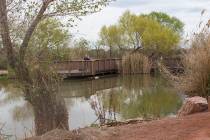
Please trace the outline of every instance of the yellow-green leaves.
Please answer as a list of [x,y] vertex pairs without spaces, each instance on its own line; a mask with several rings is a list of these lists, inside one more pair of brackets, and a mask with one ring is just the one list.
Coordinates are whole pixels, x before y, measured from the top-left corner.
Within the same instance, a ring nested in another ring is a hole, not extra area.
[[172,17],[166,14],[167,13],[157,12],[153,12],[148,15],[144,15],[147,16],[155,20],[161,24],[162,25],[167,27],[180,34],[182,34],[184,25],[184,23],[180,21],[180,20],[175,17]]
[[162,54],[167,54],[176,49],[178,42],[179,44],[180,38],[179,34],[175,32],[169,28],[162,26],[158,23],[155,21],[152,22],[147,24],[147,26],[145,26],[145,30],[142,35],[142,46],[143,46],[145,50],[150,50],[157,53]]
[[[40,23],[36,29],[30,41],[29,45],[30,49],[27,51],[30,51],[30,55],[32,54],[37,56],[38,57],[43,57],[40,59],[46,59],[44,58],[50,59],[53,57],[52,55],[59,55],[57,51],[56,51],[54,50],[58,50],[61,46],[61,48],[67,43],[69,36],[68,32],[62,26],[60,22],[54,19],[50,18],[49,18],[47,19],[46,19],[41,22]],[[55,53],[57,52],[57,54]]]
[[121,44],[121,39],[122,35],[121,37],[122,32],[119,27],[115,25],[112,25],[108,27],[104,26],[102,28],[100,34],[100,43],[105,46],[107,46],[111,48],[117,46],[115,47],[119,47],[123,44]]
[[126,11],[120,18],[118,23],[115,25],[108,26],[104,26],[101,30],[100,35],[100,39],[103,45],[105,45],[113,48],[124,48],[131,49],[144,48],[145,51],[149,50],[155,53],[156,52],[162,54],[167,54],[177,47],[181,37],[181,33],[183,26],[182,22],[175,18],[176,17],[171,18],[171,17],[164,13],[160,14],[156,12],[152,12],[151,14],[145,15],[137,15],[133,14],[129,11]]

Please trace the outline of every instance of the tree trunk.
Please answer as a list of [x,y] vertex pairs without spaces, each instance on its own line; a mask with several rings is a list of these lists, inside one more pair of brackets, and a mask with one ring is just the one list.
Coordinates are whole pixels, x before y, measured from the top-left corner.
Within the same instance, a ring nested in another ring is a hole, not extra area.
[[[20,47],[19,54],[15,55],[12,42],[10,37],[9,22],[8,24],[7,9],[6,0],[0,0],[0,31],[2,39],[3,45],[7,52],[7,57],[9,65],[14,71],[19,81],[23,87],[26,99],[33,105],[35,119],[36,135],[40,135],[50,130],[57,128],[67,129],[69,128],[68,123],[68,114],[67,110],[65,106],[64,100],[53,93],[50,93],[48,89],[49,83],[44,83],[37,85],[35,85],[45,78],[41,73],[37,76],[32,76],[30,67],[26,64],[25,55],[29,42],[34,31],[38,24],[41,20],[45,11],[52,0],[44,0],[42,5],[37,15],[31,24],[26,32],[25,36],[22,43]],[[42,89],[38,90],[34,88]],[[47,82],[47,80],[44,81]]]
[[110,59],[112,56],[112,49],[111,48],[113,47],[110,47]]
[[15,63],[16,61],[13,49],[13,47],[10,36],[9,30],[9,26],[7,17],[7,13],[6,0],[0,0],[0,31],[2,39],[3,45],[4,48],[6,49],[8,62],[11,67],[14,68],[15,68]]
[[29,27],[28,30],[27,30],[22,43],[20,47],[19,55],[20,57],[20,61],[24,61],[25,59],[24,60],[26,50],[28,46],[29,42],[34,31],[41,20],[49,4],[52,0],[47,0],[45,1],[44,1],[37,15]]

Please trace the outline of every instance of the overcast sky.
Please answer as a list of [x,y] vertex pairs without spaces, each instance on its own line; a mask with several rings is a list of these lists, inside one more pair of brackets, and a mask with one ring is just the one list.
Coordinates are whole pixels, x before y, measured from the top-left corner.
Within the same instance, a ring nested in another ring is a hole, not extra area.
[[[100,28],[104,25],[108,25],[116,23],[121,15],[127,10],[129,10],[134,13],[138,14],[145,13],[149,13],[153,11],[159,11],[168,13],[169,15],[177,17],[185,23],[185,36],[192,34],[194,31],[198,30],[198,25],[200,21],[204,21],[208,19],[210,19],[210,0],[115,0],[117,1],[111,3],[110,5],[106,7],[101,11],[99,12],[82,18],[82,19],[83,20],[78,22],[78,26],[77,28],[72,30],[73,34],[78,37],[78,36],[83,37],[91,41],[96,41],[98,38],[98,34],[100,30]],[[204,15],[205,16],[201,16],[201,12],[204,8],[206,11]]]

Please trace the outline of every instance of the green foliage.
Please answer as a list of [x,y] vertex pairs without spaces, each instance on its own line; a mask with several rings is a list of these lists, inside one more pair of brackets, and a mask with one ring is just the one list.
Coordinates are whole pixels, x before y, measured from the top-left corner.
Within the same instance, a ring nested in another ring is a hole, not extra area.
[[38,25],[37,29],[34,34],[35,40],[37,44],[38,42],[38,46],[43,47],[48,47],[53,48],[61,46],[63,46],[65,42],[66,42],[68,38],[68,34],[67,30],[62,29],[62,27],[61,23],[57,20],[49,18],[43,21]]
[[143,48],[146,50],[152,51],[153,53],[157,52],[159,54],[167,54],[173,50],[176,49],[181,38],[181,33],[183,30],[183,24],[181,21],[174,17],[170,17],[170,16],[164,13],[153,12],[147,15],[137,15],[133,14],[129,11],[126,11],[120,18],[118,24],[109,26],[105,26],[101,28],[100,37],[102,44],[111,47],[111,49],[118,49],[116,48],[124,49],[128,49],[133,48],[134,50],[138,48]]
[[75,40],[75,41],[73,45],[74,45],[72,49],[72,54],[73,52],[72,57],[73,55],[75,59],[76,58],[83,59],[85,55],[86,57],[88,54],[88,53],[90,46],[90,42],[83,38],[79,38],[81,39]]
[[110,50],[114,48],[115,46],[120,48],[122,46],[121,41],[121,31],[119,27],[115,25],[112,25],[108,27],[104,26],[102,28],[100,32],[100,41],[101,45],[107,46],[111,49]]
[[69,34],[68,34],[67,30],[64,29],[59,21],[55,20],[57,19],[47,18],[49,19],[44,20],[41,22],[40,23],[36,29],[29,44],[30,47],[29,52],[29,57],[32,56],[34,57],[32,59],[36,58],[40,60],[52,59],[56,57],[62,57],[62,52],[58,51],[66,45],[69,38]]
[[121,39],[122,41],[121,37],[121,33],[122,33],[119,27],[115,25],[112,25],[108,27],[104,26],[101,28],[100,35],[100,44],[105,46],[109,47],[110,51],[110,57],[112,54],[113,49],[115,49],[117,47],[121,48],[122,45],[121,42],[122,44]]
[[145,15],[159,22],[160,24],[170,28],[171,29],[176,32],[181,34],[183,31],[184,23],[179,20],[178,18],[174,17],[172,17],[166,14],[167,13],[159,12],[153,12],[148,15]]
[[119,25],[123,32],[123,37],[122,37],[126,42],[125,44],[130,47],[133,47],[135,49],[139,47],[140,47],[141,43],[141,36],[145,29],[145,25],[147,25],[148,19],[145,18],[141,16],[138,16],[134,14],[130,13],[130,11],[126,11],[120,18],[119,23]]
[[147,52],[147,50],[160,54],[168,54],[177,48],[177,44],[178,44],[180,40],[180,36],[176,33],[171,30],[170,28],[164,27],[157,23],[157,22],[154,21],[150,23],[142,35],[142,44]]
[[0,76],[0,81],[3,81],[8,80],[8,76],[2,75],[4,76]]
[[61,47],[57,47],[57,49],[53,51],[53,60],[69,60],[78,59],[82,59],[85,57],[83,56],[89,55],[90,44],[87,40],[83,38],[78,38],[80,39],[76,39],[72,41],[71,42],[70,40],[68,45],[65,45]]
[[48,47],[53,48],[59,46],[63,46],[65,42],[68,38],[68,32],[62,28],[62,24],[57,20],[50,18],[48,18],[40,23],[37,28],[33,36],[34,41],[39,44],[36,44],[41,47]]

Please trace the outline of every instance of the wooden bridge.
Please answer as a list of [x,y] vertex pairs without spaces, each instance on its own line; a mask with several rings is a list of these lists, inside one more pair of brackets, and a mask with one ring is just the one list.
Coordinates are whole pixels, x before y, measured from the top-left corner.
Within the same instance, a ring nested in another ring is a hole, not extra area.
[[[72,77],[77,77],[94,76],[103,74],[120,73],[122,72],[122,59],[94,59],[90,60],[75,60],[63,61],[59,61],[55,62],[55,66],[58,74],[62,76],[63,78]],[[183,70],[183,66],[180,65],[180,60],[176,58],[165,58],[163,61],[166,67],[173,73],[181,73],[185,70]],[[157,62],[153,60],[153,64],[150,72],[157,71],[158,69]]]
[[70,77],[76,77],[93,76],[102,74],[115,73],[120,73],[121,69],[121,59],[94,59],[92,60],[79,60],[61,61],[55,62],[55,64],[57,72],[65,78]]

